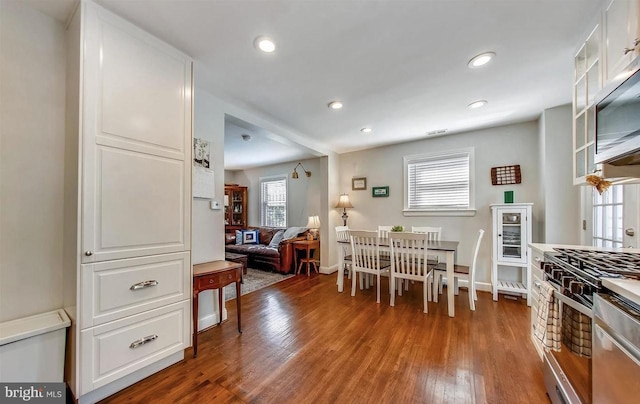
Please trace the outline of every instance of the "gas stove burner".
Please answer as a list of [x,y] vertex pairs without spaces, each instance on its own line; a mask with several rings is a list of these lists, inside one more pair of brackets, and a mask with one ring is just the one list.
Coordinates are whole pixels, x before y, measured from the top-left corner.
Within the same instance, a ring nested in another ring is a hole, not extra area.
[[611,277],[623,277],[635,279],[640,279],[640,254],[621,251],[600,251],[561,248],[554,248],[559,254],[554,257],[565,262],[570,266],[586,273],[594,278]]

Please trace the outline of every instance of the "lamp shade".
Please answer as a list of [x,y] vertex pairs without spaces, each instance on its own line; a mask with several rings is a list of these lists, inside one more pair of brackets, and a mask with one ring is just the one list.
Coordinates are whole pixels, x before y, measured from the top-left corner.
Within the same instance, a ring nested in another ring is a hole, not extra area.
[[319,216],[309,216],[307,225],[306,227],[310,229],[316,229],[320,228],[320,225]]
[[349,198],[348,194],[342,194],[335,208],[353,208],[353,206],[350,201]]

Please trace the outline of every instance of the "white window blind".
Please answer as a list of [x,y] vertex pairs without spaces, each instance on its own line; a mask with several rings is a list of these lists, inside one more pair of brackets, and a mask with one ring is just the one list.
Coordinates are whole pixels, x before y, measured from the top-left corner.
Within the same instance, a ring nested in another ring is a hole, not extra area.
[[465,150],[464,152],[435,155],[412,156],[406,160],[407,196],[407,208],[418,210],[458,210],[471,208],[470,168],[471,152]]
[[287,207],[287,182],[286,177],[269,178],[261,180],[261,226],[286,227]]

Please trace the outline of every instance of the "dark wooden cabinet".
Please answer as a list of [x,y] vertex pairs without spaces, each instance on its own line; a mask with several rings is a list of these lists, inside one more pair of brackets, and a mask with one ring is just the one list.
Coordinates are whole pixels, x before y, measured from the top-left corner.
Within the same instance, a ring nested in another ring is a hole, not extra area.
[[225,184],[225,197],[224,201],[225,207],[225,232],[233,232],[236,230],[245,229],[247,226],[247,187],[235,185],[236,184]]

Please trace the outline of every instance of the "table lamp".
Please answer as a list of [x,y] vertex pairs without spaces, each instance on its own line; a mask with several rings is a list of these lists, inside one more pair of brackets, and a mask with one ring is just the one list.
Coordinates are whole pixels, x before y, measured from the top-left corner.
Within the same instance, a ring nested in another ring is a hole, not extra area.
[[307,225],[306,227],[310,229],[310,233],[313,237],[314,240],[319,238],[318,237],[318,230],[320,226],[319,216],[309,216]]
[[346,208],[353,208],[353,206],[350,201],[347,193],[341,195],[339,201],[335,207],[336,208],[343,208],[343,215],[342,213],[343,225],[346,226],[347,224],[347,220],[348,216],[346,212]]

